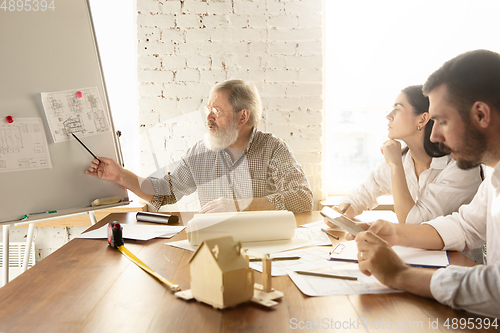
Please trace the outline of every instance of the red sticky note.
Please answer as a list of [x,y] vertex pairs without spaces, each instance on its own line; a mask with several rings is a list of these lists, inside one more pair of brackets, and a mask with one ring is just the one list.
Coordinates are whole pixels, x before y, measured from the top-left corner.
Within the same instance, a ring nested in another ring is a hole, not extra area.
[[8,116],[7,115],[6,120],[8,123],[13,123],[14,120],[12,116]]
[[83,93],[81,91],[77,91],[76,94],[76,95],[78,98],[82,98],[83,97]]

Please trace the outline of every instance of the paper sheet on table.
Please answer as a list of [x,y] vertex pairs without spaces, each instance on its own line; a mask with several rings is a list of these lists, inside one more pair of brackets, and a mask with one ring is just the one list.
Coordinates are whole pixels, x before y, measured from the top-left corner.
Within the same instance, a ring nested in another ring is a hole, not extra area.
[[[260,242],[242,242],[242,247],[250,250],[251,252],[259,254],[271,254],[289,250],[314,245],[316,243],[308,239],[294,238],[289,240],[268,241]],[[190,244],[187,240],[178,241],[165,243],[167,245],[195,252],[198,246],[194,246]]]
[[[156,238],[170,238],[177,234],[185,228],[185,226],[166,226],[134,224],[120,224],[123,228],[122,234],[124,239],[145,240]],[[101,238],[107,238],[107,225],[106,225],[98,229],[89,231],[80,235],[76,236],[76,238],[86,238],[90,239]]]
[[334,266],[327,269],[323,269],[318,272],[347,276],[357,277],[356,281],[333,278],[329,278],[305,275],[299,274],[295,272],[289,272],[289,276],[302,293],[309,296],[320,296],[343,295],[394,293],[400,291],[389,288],[380,283],[374,276],[367,276],[360,272],[357,264],[348,264],[344,263],[341,265]]
[[186,230],[189,243],[195,246],[199,245],[203,240],[230,235],[237,242],[255,242],[283,240],[291,240],[294,236],[296,225],[296,221],[292,212],[286,211],[262,211],[260,212],[216,213],[217,214],[195,214],[193,218],[188,222]]
[[[445,267],[449,265],[449,259],[446,251],[435,251],[399,246],[393,246],[394,251],[402,258],[404,262],[412,266],[433,267]],[[332,260],[339,260],[356,262],[358,261],[357,257],[358,249],[355,241],[350,241],[337,244],[333,248],[330,256]]]
[[[340,266],[345,265],[345,263],[343,262],[328,260],[330,258],[329,253],[332,247],[310,247],[301,249],[283,252],[273,257],[281,257],[298,256],[301,258],[294,260],[272,261],[271,276],[281,276],[286,275],[291,271],[295,271],[300,270],[305,271],[321,269],[327,267]],[[255,270],[262,272],[262,262],[250,262],[250,267]]]
[[16,117],[12,123],[0,123],[0,172],[25,171],[47,168],[52,168],[49,150],[42,120],[42,118],[38,117],[26,118]]
[[[310,228],[297,228],[295,232],[295,237],[298,238],[304,238],[309,239],[315,242],[315,245],[320,246],[329,246],[333,245],[326,233],[323,232],[320,227],[314,227]],[[325,226],[324,229],[329,229],[329,228]]]

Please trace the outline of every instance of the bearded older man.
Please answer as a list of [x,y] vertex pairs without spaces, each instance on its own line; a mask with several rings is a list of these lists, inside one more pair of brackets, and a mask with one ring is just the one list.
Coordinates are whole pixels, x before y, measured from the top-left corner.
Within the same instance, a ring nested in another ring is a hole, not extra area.
[[253,84],[240,80],[229,80],[218,84],[212,88],[206,112],[207,118],[205,139],[197,143],[189,149],[176,169],[162,178],[149,177],[142,178],[123,168],[113,160],[101,157],[93,160],[87,173],[103,179],[116,182],[152,204],[157,209],[166,204],[173,204],[185,196],[197,191],[201,207],[201,213],[253,210],[288,210],[294,212],[311,211],[313,203],[313,196],[307,179],[301,167],[284,141],[275,137],[271,134],[258,131],[257,127],[262,113],[261,102],[258,92]]

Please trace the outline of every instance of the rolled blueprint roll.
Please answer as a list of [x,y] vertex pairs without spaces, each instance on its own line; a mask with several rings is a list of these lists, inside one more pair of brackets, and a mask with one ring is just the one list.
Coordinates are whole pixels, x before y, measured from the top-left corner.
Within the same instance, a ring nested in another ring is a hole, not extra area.
[[296,225],[294,214],[288,211],[261,211],[259,212],[221,213],[211,214],[196,214],[191,221],[188,222],[186,230],[188,240],[191,245],[196,246],[206,239],[214,238],[229,235],[233,237],[235,241],[248,242],[279,240],[293,239],[295,233]]
[[178,216],[174,215],[170,215],[158,213],[140,212],[139,211],[136,215],[136,220],[139,221],[156,223],[165,224],[176,224],[180,221],[179,220]]

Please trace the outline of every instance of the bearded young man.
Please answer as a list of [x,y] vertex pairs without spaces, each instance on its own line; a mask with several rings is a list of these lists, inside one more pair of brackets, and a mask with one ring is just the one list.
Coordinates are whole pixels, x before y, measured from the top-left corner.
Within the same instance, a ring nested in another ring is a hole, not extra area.
[[[489,316],[500,317],[500,164],[500,66],[500,54],[485,50],[477,50],[464,53],[448,61],[428,78],[423,90],[430,98],[430,117],[435,121],[430,140],[441,143],[442,147],[451,152],[451,157],[457,160],[457,165],[465,169],[474,167],[482,163],[494,169],[492,175],[483,182],[471,203],[460,208],[458,212],[418,225],[396,225],[380,220],[372,224],[368,231],[360,233],[355,237],[358,248],[359,269],[366,275],[372,275],[389,287],[432,298],[451,307]],[[391,245],[400,245],[427,249],[465,251],[482,246],[486,242],[487,246],[487,264],[470,267],[451,266],[437,270],[409,267],[392,250]],[[354,237],[350,234],[347,239]]]
[[173,204],[185,196],[197,191],[201,206],[200,213],[205,213],[252,210],[288,210],[296,213],[312,210],[313,196],[307,179],[301,167],[284,141],[275,137],[271,134],[258,131],[257,127],[262,113],[261,102],[258,92],[253,84],[240,80],[229,80],[213,86],[206,111],[207,117],[205,139],[197,143],[189,149],[177,168],[160,179],[154,177],[142,178],[123,168],[113,160],[101,157],[93,160],[87,173],[103,179],[116,182],[150,203],[157,209],[166,204]]

